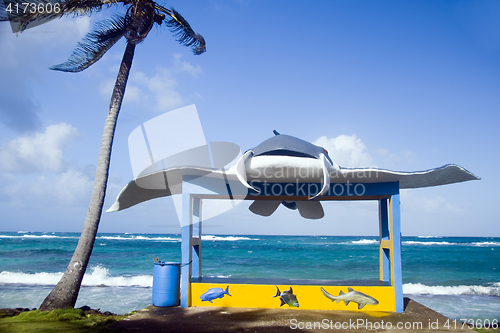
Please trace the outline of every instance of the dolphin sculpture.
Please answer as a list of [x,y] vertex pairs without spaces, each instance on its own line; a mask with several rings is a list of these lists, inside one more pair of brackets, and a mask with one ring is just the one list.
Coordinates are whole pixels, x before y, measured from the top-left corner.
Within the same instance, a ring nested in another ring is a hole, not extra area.
[[[248,207],[253,213],[264,216],[269,216],[281,205],[293,210],[297,209],[302,217],[310,219],[319,219],[325,215],[319,199],[329,192],[330,182],[337,183],[359,182],[366,183],[389,182],[399,182],[400,189],[436,186],[478,179],[480,178],[458,165],[448,164],[441,167],[423,171],[411,172],[401,172],[375,168],[344,168],[335,163],[324,148],[292,136],[280,134],[274,130],[275,136],[248,150],[237,160],[236,164],[227,170],[193,166],[184,166],[174,167],[141,175],[127,184],[119,194],[115,202],[106,212],[119,211],[150,199],[178,194],[182,194],[182,183],[186,182],[200,186],[218,194],[229,195],[228,198],[239,195],[245,196],[249,193],[254,194],[262,194],[258,184],[269,183],[321,183],[321,187],[317,193],[310,193],[308,200],[256,200]],[[363,174],[361,182],[359,174]]]

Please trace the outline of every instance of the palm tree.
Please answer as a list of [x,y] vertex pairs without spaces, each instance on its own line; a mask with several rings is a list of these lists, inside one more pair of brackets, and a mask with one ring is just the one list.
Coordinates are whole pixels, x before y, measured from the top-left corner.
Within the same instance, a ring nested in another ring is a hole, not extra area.
[[[101,10],[103,6],[122,5],[126,7],[125,14],[117,15],[96,24],[93,31],[89,32],[79,44],[66,62],[52,67],[50,69],[68,72],[81,72],[99,60],[117,41],[123,37],[127,38],[127,44],[113,91],[107,117],[105,123],[99,154],[94,185],[88,212],[85,220],[83,229],[73,256],[62,278],[40,306],[40,310],[44,311],[74,307],[77,299],[82,280],[88,264],[93,247],[99,224],[106,191],[112,144],[117,120],[134,54],[135,46],[144,40],[155,23],[159,25],[165,23],[180,44],[192,47],[194,54],[202,54],[205,50],[205,42],[202,36],[195,33],[185,19],[173,9],[169,10],[150,0],[67,0],[60,3],[60,13],[41,12],[17,17],[21,32],[31,23],[71,14],[78,16],[89,14]],[[46,4],[48,0],[31,0],[31,2],[37,1]],[[163,22],[167,14],[169,19]],[[20,3],[24,0],[13,0]]]

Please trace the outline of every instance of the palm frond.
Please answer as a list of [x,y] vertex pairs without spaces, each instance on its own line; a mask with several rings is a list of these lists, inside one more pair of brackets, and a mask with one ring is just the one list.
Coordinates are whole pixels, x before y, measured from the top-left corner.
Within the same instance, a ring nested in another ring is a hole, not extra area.
[[204,53],[206,49],[205,42],[204,38],[200,35],[195,33],[189,24],[178,12],[173,9],[169,10],[157,5],[157,7],[171,17],[166,23],[166,24],[169,29],[174,35],[177,41],[182,45],[188,46],[192,48],[194,54],[198,55]]
[[0,4],[0,22],[7,21],[11,20],[6,10],[6,1],[1,1]]
[[86,35],[82,41],[78,43],[76,48],[66,62],[50,67],[50,69],[68,72],[79,72],[84,70],[99,60],[120,38],[124,36],[126,29],[126,21],[124,16],[116,16],[115,17],[96,23],[93,30]]

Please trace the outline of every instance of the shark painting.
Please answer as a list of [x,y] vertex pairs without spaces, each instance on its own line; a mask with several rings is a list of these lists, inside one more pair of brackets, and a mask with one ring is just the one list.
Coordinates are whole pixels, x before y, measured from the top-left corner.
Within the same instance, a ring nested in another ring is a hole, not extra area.
[[[216,169],[192,165],[178,166],[141,174],[125,186],[108,212],[119,211],[150,199],[184,193],[182,183],[188,183],[203,187],[217,194],[225,195],[229,200],[237,196],[246,197],[250,194],[262,196],[263,189],[269,192],[264,195],[270,197],[266,200],[256,200],[248,207],[253,213],[263,216],[269,216],[281,205],[293,210],[297,209],[302,217],[310,219],[319,219],[325,215],[319,199],[328,194],[332,184],[398,182],[400,189],[417,188],[443,185],[479,179],[478,177],[460,166],[453,164],[448,164],[438,168],[414,172],[401,172],[375,168],[347,168],[339,166],[324,148],[292,136],[282,135],[275,131],[275,135],[246,152],[237,159],[238,149],[234,150],[235,165],[226,170],[222,168]],[[307,183],[321,184],[314,191],[307,194],[307,200],[275,200],[275,188],[266,185],[276,186],[282,184],[286,194],[287,186],[295,184],[299,185]],[[231,159],[226,156],[226,161]],[[220,164],[226,166],[226,162]],[[216,160],[215,156],[211,159]]]
[[346,306],[351,302],[358,303],[358,309],[362,309],[366,304],[373,305],[377,305],[380,303],[376,299],[370,296],[360,292],[356,291],[349,287],[348,292],[344,294],[343,291],[340,291],[338,296],[334,296],[325,291],[321,286],[320,288],[324,295],[333,302],[335,301],[338,303],[343,300]]

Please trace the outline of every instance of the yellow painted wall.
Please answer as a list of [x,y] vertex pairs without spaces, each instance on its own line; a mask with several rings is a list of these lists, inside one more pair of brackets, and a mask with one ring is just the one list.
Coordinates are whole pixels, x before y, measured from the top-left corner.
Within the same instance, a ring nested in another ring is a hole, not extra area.
[[[281,303],[279,297],[273,298],[277,291],[275,285],[235,284],[191,283],[191,306],[233,307],[256,308],[280,308]],[[323,287],[330,295],[337,296],[342,289],[345,295],[348,291],[348,286],[290,285],[277,285],[278,289],[282,292],[292,287],[293,293],[297,298],[299,305],[299,309],[332,310],[343,310],[367,312],[374,311],[380,311],[395,312],[394,290],[392,286],[350,286],[355,290],[370,296],[378,300],[379,304],[375,305],[367,304],[359,311],[357,303],[351,302],[346,306],[344,302],[333,302],[322,293],[320,287]],[[222,288],[224,291],[228,285],[231,296],[226,295],[222,298],[213,299],[211,304],[209,301],[201,301],[200,296],[206,292],[211,288]],[[281,308],[289,308],[288,304],[284,304]]]

